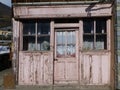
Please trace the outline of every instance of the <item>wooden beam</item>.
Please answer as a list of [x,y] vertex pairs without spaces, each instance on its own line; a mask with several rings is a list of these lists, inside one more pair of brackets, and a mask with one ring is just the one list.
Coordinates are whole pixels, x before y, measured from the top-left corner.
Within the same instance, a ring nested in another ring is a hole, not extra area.
[[57,28],[61,28],[74,27],[79,27],[79,23],[73,23],[67,24],[69,23],[65,24],[66,23],[62,24],[55,24],[54,27]]

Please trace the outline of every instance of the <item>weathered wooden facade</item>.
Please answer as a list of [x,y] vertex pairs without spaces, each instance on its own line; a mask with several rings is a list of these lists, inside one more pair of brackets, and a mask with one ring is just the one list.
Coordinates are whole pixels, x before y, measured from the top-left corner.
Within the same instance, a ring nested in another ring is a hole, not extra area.
[[27,0],[13,0],[13,36],[14,46],[13,63],[13,67],[16,78],[18,85],[39,85],[44,86],[65,85],[90,86],[108,87],[110,89],[114,89],[115,85],[115,80],[113,66],[114,68],[114,43],[113,45],[114,39],[113,16],[113,3],[105,3],[103,4],[95,2],[89,3],[84,3],[79,1],[75,2],[66,1],[58,2],[53,1],[47,2],[48,0],[45,2],[39,0],[39,2],[35,2],[30,0],[26,1]]

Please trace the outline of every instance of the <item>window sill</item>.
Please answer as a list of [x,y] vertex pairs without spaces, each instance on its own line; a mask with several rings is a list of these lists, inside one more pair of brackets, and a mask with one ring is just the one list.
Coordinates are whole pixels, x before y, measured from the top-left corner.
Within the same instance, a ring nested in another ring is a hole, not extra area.
[[28,53],[44,53],[51,52],[51,50],[47,51],[21,51],[19,52]]
[[110,52],[110,50],[82,50],[81,53],[86,54],[105,54]]

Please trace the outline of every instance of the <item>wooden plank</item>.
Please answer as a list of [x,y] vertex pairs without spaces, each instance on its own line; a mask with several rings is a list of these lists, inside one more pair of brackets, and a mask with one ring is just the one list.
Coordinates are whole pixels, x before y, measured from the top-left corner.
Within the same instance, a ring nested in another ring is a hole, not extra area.
[[79,24],[77,23],[72,23],[68,24],[64,23],[65,24],[55,24],[54,27],[57,28],[63,28],[72,27],[76,27],[74,28],[79,27]]
[[104,84],[108,83],[106,84],[110,84],[110,60],[111,62],[110,58],[110,54],[106,54],[102,56],[102,67],[101,65],[102,69],[102,83]]
[[93,63],[92,66],[92,78],[93,80],[92,84],[99,85],[102,83],[101,69],[102,68],[101,65],[101,55],[93,55],[93,59],[92,57],[93,62],[91,63]]
[[[54,18],[58,17],[56,18],[61,17],[81,17],[96,16],[110,16],[112,15],[111,11],[112,12],[111,4],[104,4],[106,5],[100,4],[102,5],[97,5],[93,6],[89,5],[61,5],[63,6],[58,5],[54,6],[56,5],[50,6],[14,6],[13,9],[14,17],[17,18]],[[88,8],[91,6],[93,8]]]
[[90,73],[90,66],[89,59],[89,55],[82,55],[81,66],[81,75],[80,73],[81,80],[80,84],[85,85],[83,84],[88,84],[89,82],[90,77],[89,79]]
[[89,73],[90,75],[89,66],[89,56],[87,55],[88,56],[84,56],[83,59],[84,60],[83,63],[83,72],[84,70],[83,74],[83,78],[84,84],[90,83],[89,82],[89,75],[90,77]]
[[18,61],[19,55],[18,57],[19,43],[19,29],[20,25],[19,27],[20,24],[18,20],[17,22],[14,18],[12,19],[13,23],[13,43],[12,47],[13,53],[12,64],[13,68],[12,66],[13,70],[14,75],[15,73],[16,79],[14,80],[18,81]]
[[107,26],[106,24],[107,28],[107,49],[110,50],[111,48],[110,42],[111,40],[111,20],[109,18],[107,21]]
[[[37,72],[36,72],[36,78],[37,80],[36,81],[37,83],[35,84],[42,85],[43,84],[43,71],[45,71],[43,70],[43,60],[41,60],[41,59],[43,56],[37,56],[37,61],[39,61],[37,62],[38,65],[37,70],[36,70]],[[38,63],[38,62],[40,62]]]

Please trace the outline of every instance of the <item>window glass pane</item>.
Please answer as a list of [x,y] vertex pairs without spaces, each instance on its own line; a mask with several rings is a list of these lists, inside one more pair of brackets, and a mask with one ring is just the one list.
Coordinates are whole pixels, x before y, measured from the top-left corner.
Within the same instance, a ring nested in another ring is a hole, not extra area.
[[37,40],[37,50],[46,51],[50,50],[50,36],[44,36],[42,37],[38,37]]
[[56,46],[57,44],[56,48],[57,46],[57,52],[56,50],[57,57],[64,57],[65,55],[66,48],[65,45],[65,32],[63,31],[59,32],[56,32]]
[[31,36],[23,36],[23,50],[30,50],[31,51],[36,50],[35,45],[35,37]]
[[98,19],[97,21],[96,19],[96,33],[106,33],[106,20],[102,19]]
[[67,51],[67,56],[70,56],[75,57],[75,41],[76,43],[75,35],[75,31],[68,31],[67,34],[67,49],[66,53]]
[[87,19],[89,20],[83,20],[83,32],[86,33],[93,33],[94,31],[94,21],[91,19]]
[[98,49],[107,49],[107,44],[106,35],[97,35],[96,38],[96,43],[95,48]]
[[94,47],[94,36],[92,35],[84,35],[83,38],[83,49],[86,50],[92,50]]
[[37,27],[38,31],[37,29],[38,32],[37,33],[38,35],[43,34],[50,34],[50,23],[48,22],[39,22]]
[[[104,18],[97,18],[95,19],[84,19],[83,22],[83,33],[84,31],[83,36],[83,49],[86,50],[90,50],[99,49],[97,50],[102,49],[107,49],[107,41],[106,26],[106,19]],[[94,28],[95,25],[96,28]]]
[[23,34],[26,34],[31,35],[35,34],[35,22],[24,22],[23,25]]

